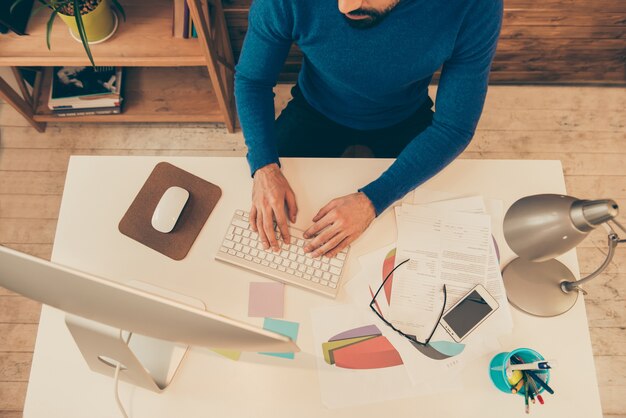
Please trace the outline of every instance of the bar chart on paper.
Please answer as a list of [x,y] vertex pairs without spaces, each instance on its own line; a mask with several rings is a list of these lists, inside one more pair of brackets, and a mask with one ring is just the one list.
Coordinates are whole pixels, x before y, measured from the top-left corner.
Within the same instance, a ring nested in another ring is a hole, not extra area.
[[398,352],[388,340],[375,325],[367,325],[339,333],[322,344],[322,348],[325,361],[329,364],[342,368],[353,369],[374,369],[392,367],[402,365],[403,362]]

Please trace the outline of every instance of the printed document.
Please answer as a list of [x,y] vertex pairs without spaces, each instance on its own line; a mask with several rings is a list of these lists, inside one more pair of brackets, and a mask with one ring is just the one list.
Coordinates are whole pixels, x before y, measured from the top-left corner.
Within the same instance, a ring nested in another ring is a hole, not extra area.
[[434,327],[443,304],[443,283],[447,286],[447,307],[451,306],[478,283],[485,282],[492,243],[490,216],[485,214],[450,211],[426,206],[403,205],[400,209],[398,221],[398,235],[396,265],[409,258],[407,263],[396,270],[391,296],[389,316],[393,324],[407,334],[414,335],[420,340],[426,339]]

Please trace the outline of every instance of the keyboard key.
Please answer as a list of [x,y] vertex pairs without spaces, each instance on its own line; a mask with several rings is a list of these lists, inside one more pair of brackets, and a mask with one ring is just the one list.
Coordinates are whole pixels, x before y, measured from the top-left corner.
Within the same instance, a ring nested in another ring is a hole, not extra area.
[[251,231],[249,230],[244,230],[242,235],[247,238],[250,237],[251,233]]
[[336,257],[339,260],[343,260],[341,261],[345,260],[346,256],[346,254],[342,252],[338,253]]
[[321,266],[321,262],[318,260],[314,260],[313,265],[314,268],[319,269]]
[[223,242],[223,246],[227,248],[234,248],[235,244],[235,243],[231,241],[226,240]]
[[228,252],[230,255],[236,255],[236,251],[233,249],[229,249]]
[[251,240],[258,241],[259,239],[258,233],[253,231],[252,231],[250,235]]
[[331,278],[331,282],[336,283],[338,282],[339,278],[337,275],[332,275]]
[[322,272],[319,270],[315,270],[314,275],[315,277],[320,278],[322,277]]
[[316,277],[314,277],[310,280],[315,283],[319,283],[320,279]]
[[253,260],[252,261],[257,264],[260,264],[261,262],[261,260],[257,257],[253,257]]
[[324,272],[322,276],[325,280],[329,280],[331,277],[330,273],[326,272]]
[[327,272],[329,269],[329,265],[327,264],[323,264],[321,268],[323,271]]
[[249,254],[251,250],[250,251],[250,247],[244,246],[241,251],[245,254]]
[[321,285],[326,286],[330,283],[326,280],[321,280],[320,283]]
[[237,252],[236,255],[237,257],[242,258],[244,257],[244,253],[240,252]]
[[244,257],[246,260],[251,261],[254,259],[249,255],[246,254]]
[[257,257],[259,255],[259,251],[255,248],[252,248],[250,251],[250,255],[254,256],[252,257]]
[[237,245],[236,243],[234,248],[236,251],[240,251],[244,248],[243,247],[242,245],[238,243]]
[[307,258],[306,257],[304,265],[305,264],[307,266],[312,266],[313,264],[313,260],[311,258]]
[[243,231],[241,228],[237,227],[235,227],[234,230],[234,234],[237,235],[241,235]]
[[240,235],[236,235],[236,237],[235,235],[233,241],[239,243],[242,241],[242,237]]
[[290,261],[296,261],[297,257],[297,254],[293,253],[290,253],[288,257]]
[[226,235],[225,239],[229,240],[233,240],[234,236],[233,234],[229,234],[227,235]]
[[287,259],[283,259],[282,266],[287,267],[290,265],[290,261]]
[[330,260],[330,264],[333,266],[341,268],[343,266],[344,262],[336,258],[334,258]]
[[337,287],[336,283],[331,282],[328,286],[331,288],[335,289]]
[[244,212],[241,210],[236,210],[235,213],[240,216],[243,216]]
[[286,271],[286,268],[285,267],[281,265],[282,266],[278,266],[278,270],[284,272]]
[[238,219],[234,218],[236,219],[233,219],[232,224],[243,229],[248,229],[249,227],[249,223],[245,221]]
[[334,274],[335,275],[340,275],[341,271],[341,270],[336,267],[332,266],[334,267],[330,267],[330,273]]
[[294,274],[295,272],[293,269],[289,268],[287,268],[286,272],[289,274]]
[[270,263],[270,267],[273,269],[277,269],[278,265],[275,263]]
[[222,252],[227,252],[228,250],[228,248],[223,246],[220,248],[221,253]]
[[261,265],[265,266],[269,266],[269,262],[266,260],[262,260],[261,263]]
[[312,276],[309,274],[305,274],[304,273],[303,278],[307,280],[311,280]]
[[303,277],[303,273],[299,271],[296,271],[295,274],[296,276],[301,278]]
[[242,244],[246,246],[248,246],[250,243],[250,239],[245,237],[243,237],[241,241]]

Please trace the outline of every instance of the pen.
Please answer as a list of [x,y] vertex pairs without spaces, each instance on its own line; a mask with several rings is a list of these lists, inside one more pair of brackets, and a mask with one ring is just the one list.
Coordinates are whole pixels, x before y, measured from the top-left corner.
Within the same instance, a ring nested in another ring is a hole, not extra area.
[[550,369],[557,363],[552,360],[541,360],[530,363],[526,363],[512,364],[508,366],[508,370],[514,371],[515,370],[541,370]]
[[532,380],[530,380],[531,386],[532,386],[534,391],[536,394],[536,396],[540,403],[541,404],[543,405],[544,403],[543,397],[539,394],[539,391],[534,381]]
[[[529,376],[538,384],[545,389],[548,393],[553,394],[555,394],[554,393],[553,389],[549,386],[540,378],[536,375],[536,373],[530,370],[527,370],[523,372],[525,373]],[[514,355],[511,359],[515,364],[519,364],[524,362],[518,356]]]
[[529,414],[529,383],[527,378],[525,378],[524,381],[524,387],[525,409],[525,413],[528,414]]
[[545,389],[548,393],[553,394],[555,394],[554,393],[553,389],[549,386],[539,377],[532,371],[525,371],[525,373],[529,375],[533,380]]

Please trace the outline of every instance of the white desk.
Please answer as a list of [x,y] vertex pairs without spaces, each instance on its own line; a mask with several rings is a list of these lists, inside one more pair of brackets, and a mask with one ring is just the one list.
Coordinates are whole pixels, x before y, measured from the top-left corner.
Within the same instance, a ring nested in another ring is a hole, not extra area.
[[[248,282],[260,280],[251,274],[214,261],[214,256],[234,209],[249,207],[251,183],[244,158],[76,157],[70,160],[52,260],[117,281],[142,280],[202,299],[211,310],[261,325],[261,318],[247,318]],[[235,363],[202,348],[194,348],[170,387],[160,395],[120,383],[121,398],[131,417],[363,417],[525,417],[521,398],[498,392],[488,379],[489,354],[463,371],[464,390],[440,395],[399,400],[346,409],[325,409],[320,399],[309,310],[314,306],[344,302],[345,296],[341,293],[337,302],[288,286],[285,295],[285,319],[298,322],[301,326],[298,343],[303,350],[293,361],[250,354]],[[120,234],[116,226],[156,163],[163,159],[223,187],[223,196],[186,258],[178,263]],[[63,322],[63,314],[51,308],[43,307],[24,413],[26,418],[117,417],[119,413],[113,400],[113,380],[89,371]],[[556,396],[545,395],[547,405],[531,408],[533,417],[598,418],[602,416],[585,310],[583,301],[580,297],[575,308],[558,318],[538,319],[513,310],[514,334],[501,340],[504,350],[527,346],[560,361],[550,380]],[[565,189],[560,163],[552,161],[494,161],[458,160],[424,186],[430,189],[453,192],[458,195],[481,194],[489,198],[504,200],[505,210],[520,196],[538,193],[564,193]],[[296,193],[300,210],[297,227],[306,227],[314,212],[331,198],[352,192],[376,177],[390,164],[389,160],[306,160],[284,160],[284,170]],[[353,246],[347,273],[348,278],[356,271],[358,256],[396,240],[392,211],[386,211]],[[575,254],[572,250],[560,259],[574,271],[579,272]],[[505,263],[513,257],[501,237],[497,237]]]

